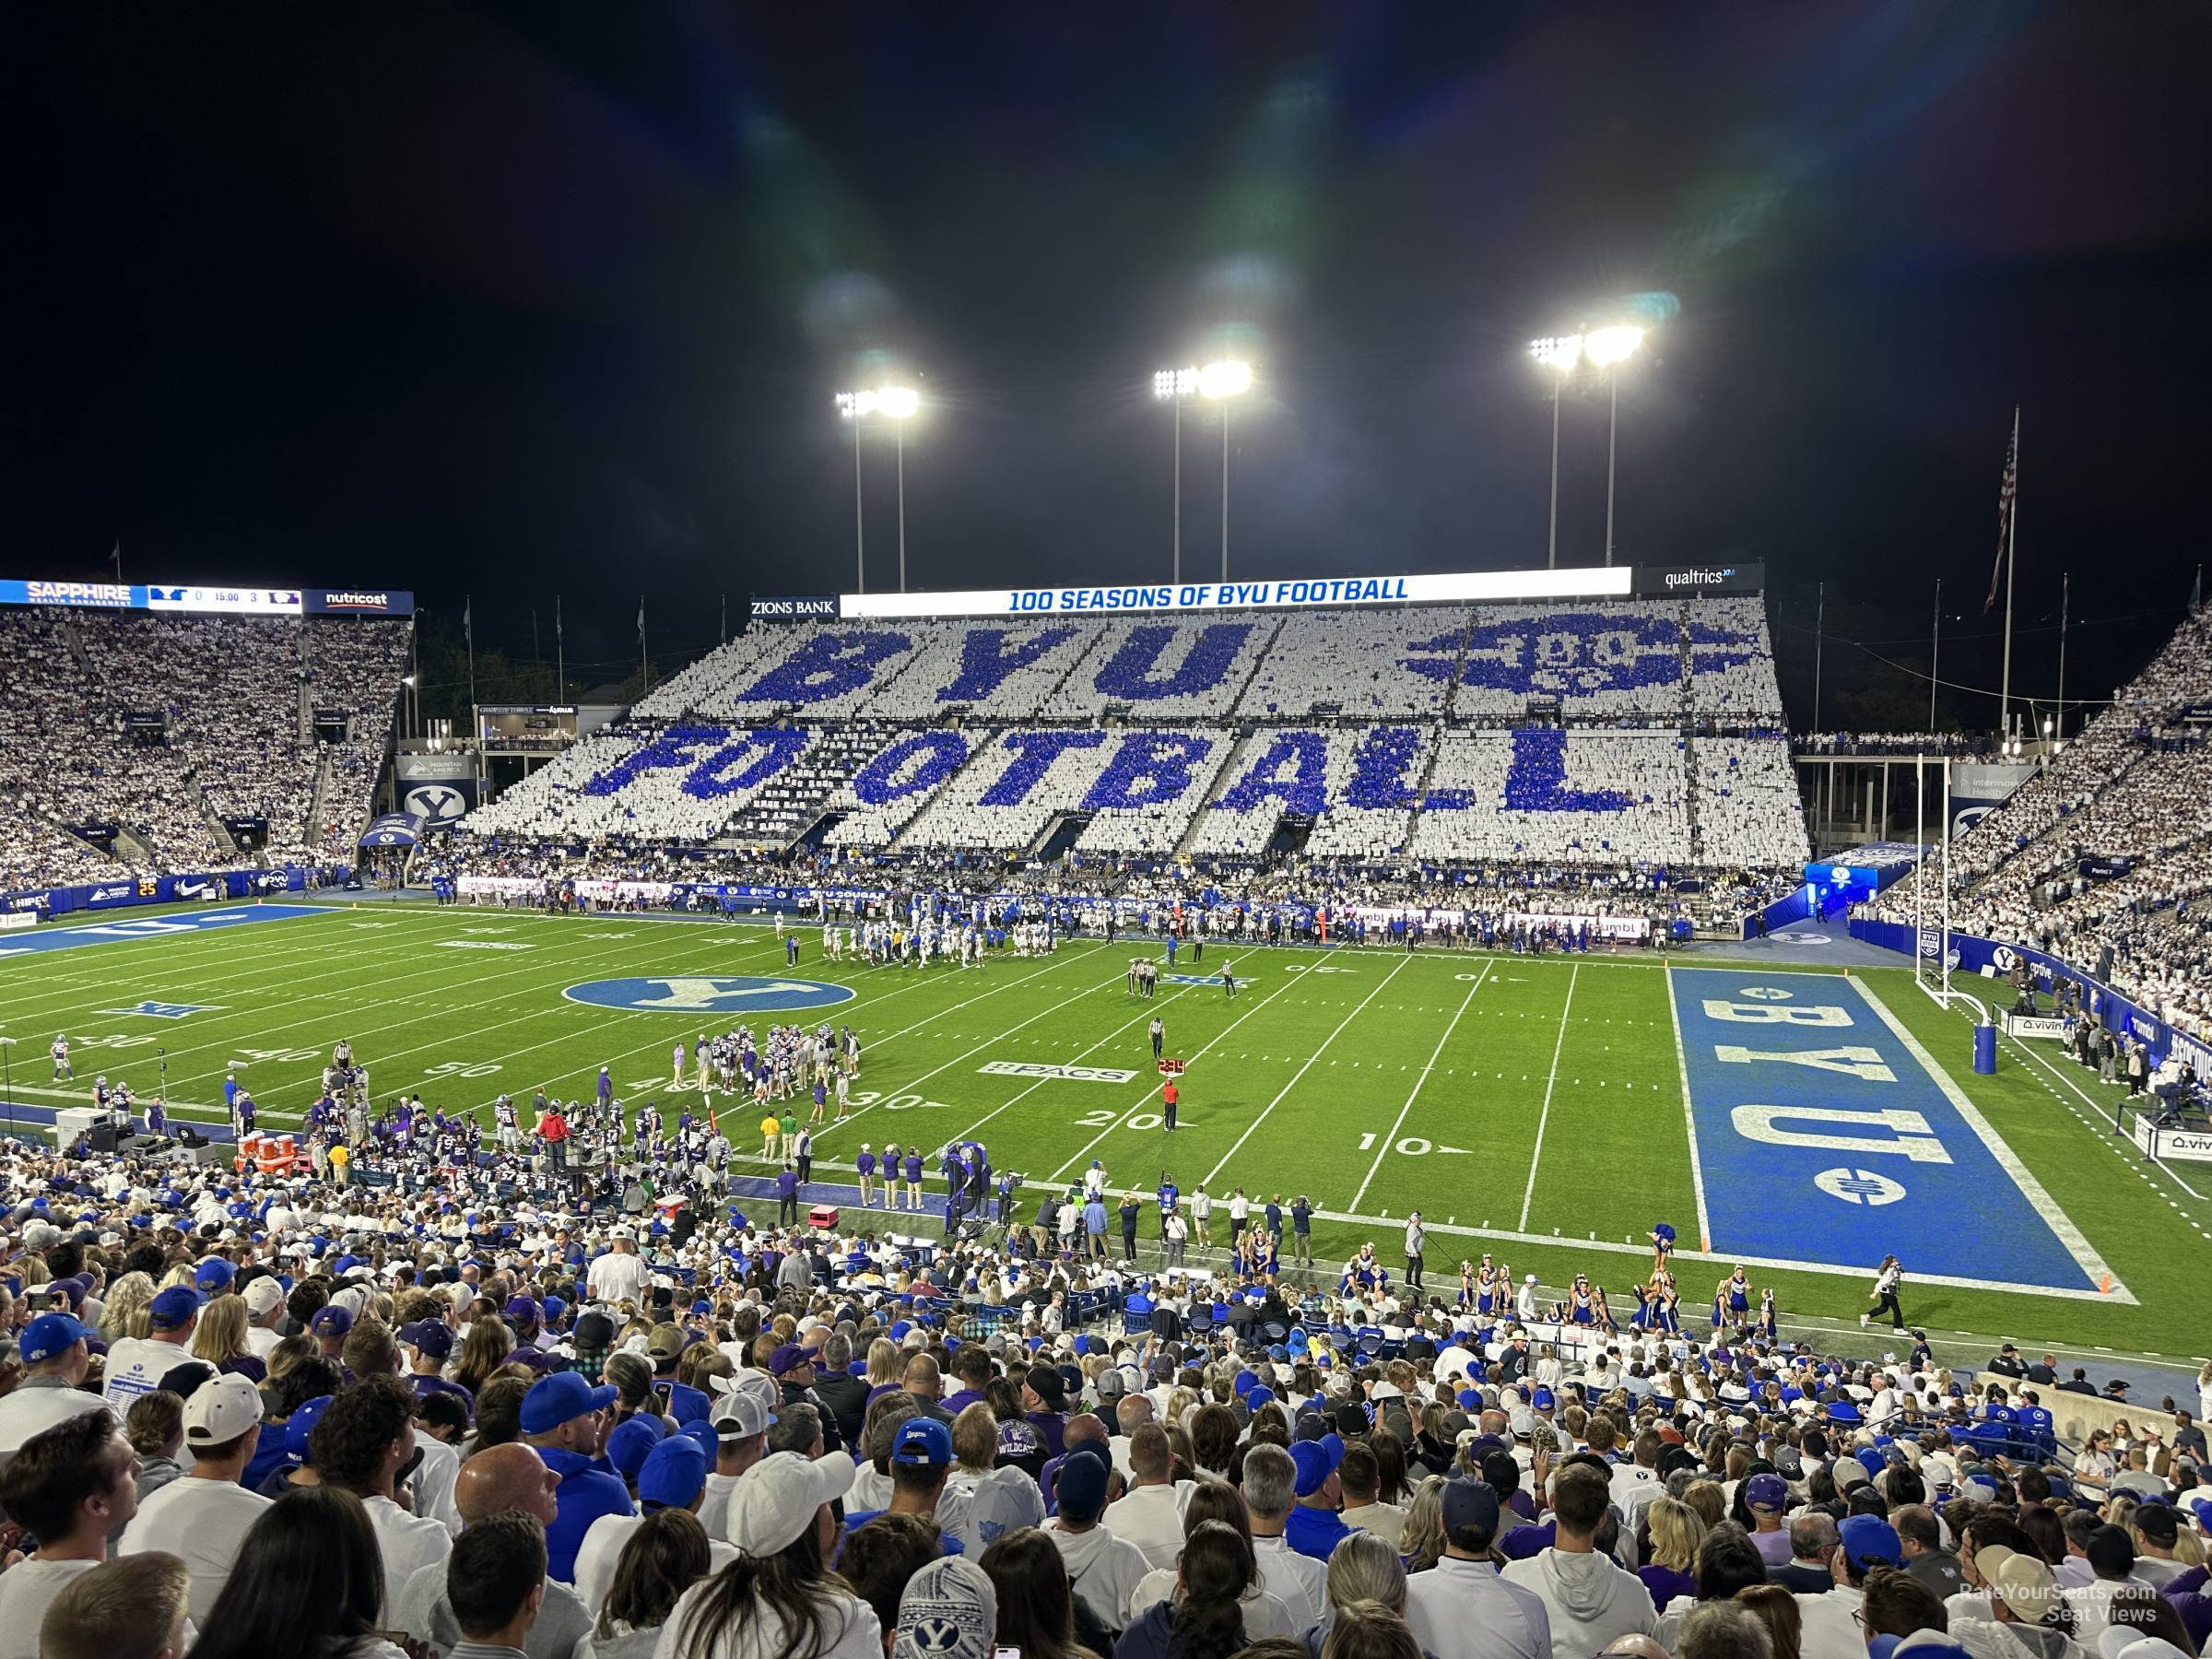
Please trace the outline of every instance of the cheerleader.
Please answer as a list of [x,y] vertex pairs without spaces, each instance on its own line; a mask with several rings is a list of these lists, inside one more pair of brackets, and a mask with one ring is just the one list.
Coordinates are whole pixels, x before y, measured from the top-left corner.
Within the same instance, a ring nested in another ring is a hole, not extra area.
[[1497,1312],[1498,1278],[1489,1254],[1484,1253],[1476,1278],[1477,1288],[1476,1308],[1478,1318],[1488,1320]]
[[1758,1332],[1761,1340],[1771,1346],[1779,1342],[1778,1309],[1774,1290],[1771,1287],[1761,1289],[1758,1323]]
[[1602,1287],[1596,1287],[1592,1289],[1594,1320],[1596,1325],[1611,1334],[1618,1335],[1619,1326],[1610,1312],[1606,1295]]
[[1744,1267],[1739,1264],[1735,1266],[1731,1275],[1724,1283],[1728,1315],[1732,1322],[1741,1325],[1748,1320],[1750,1310],[1750,1288]]
[[1463,1312],[1469,1312],[1475,1307],[1477,1292],[1475,1269],[1472,1262],[1463,1260],[1459,1274],[1459,1288],[1456,1301],[1457,1309]]
[[1718,1331],[1724,1323],[1729,1281],[1725,1277],[1717,1282],[1712,1298],[1710,1313],[1712,1329]]
[[1677,1232],[1671,1224],[1662,1222],[1655,1225],[1649,1236],[1653,1248],[1653,1271],[1665,1267],[1676,1246]]
[[1674,1276],[1663,1265],[1653,1271],[1649,1288],[1651,1299],[1652,1323],[1653,1328],[1677,1335],[1680,1334],[1678,1308],[1679,1297]]
[[1596,1298],[1585,1275],[1577,1274],[1571,1288],[1567,1308],[1569,1323],[1586,1327],[1593,1326],[1596,1321]]

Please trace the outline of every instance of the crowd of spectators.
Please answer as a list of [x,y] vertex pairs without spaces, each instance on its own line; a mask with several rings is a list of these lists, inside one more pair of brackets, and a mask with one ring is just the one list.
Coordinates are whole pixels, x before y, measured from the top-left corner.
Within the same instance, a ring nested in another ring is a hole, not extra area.
[[1881,1358],[1848,1359],[1756,1329],[1575,1335],[1544,1324],[1533,1285],[1494,1299],[1406,1289],[1366,1251],[1327,1272],[1219,1271],[1204,1282],[1073,1261],[1018,1225],[1003,1245],[758,1226],[706,1198],[634,1216],[448,1167],[374,1188],[6,1147],[0,1372],[0,1659],[1853,1659],[1881,1643],[2007,1659],[2194,1659],[2211,1634],[2203,1371],[2194,1412],[2171,1402],[2066,1457],[2033,1426],[2054,1364],[1995,1355],[1987,1388],[1943,1366],[1917,1331]]
[[[1959,932],[2042,949],[2093,975],[2109,958],[2108,983],[2162,1019],[2198,1035],[2212,1034],[2212,834],[2203,805],[2212,797],[2212,735],[2190,712],[2212,702],[2212,610],[2190,617],[2147,668],[2003,803],[1953,843],[1952,926]],[[1879,919],[1912,923],[1924,886],[1910,877],[1868,909]],[[1938,877],[1931,873],[1924,887],[1931,905],[1939,899]]]
[[[0,789],[32,824],[59,827],[117,826],[128,838],[117,863],[98,870],[66,837],[26,827],[6,861],[9,887],[54,886],[127,869],[147,873],[230,868],[242,858],[222,818],[266,819],[266,854],[292,860],[351,851],[388,747],[406,642],[405,624],[384,620],[171,616],[89,609],[66,613],[12,607],[0,616],[0,658],[10,671],[5,713],[0,715]],[[316,713],[345,721],[343,742],[317,741]],[[312,822],[319,782],[327,767],[321,822]]]

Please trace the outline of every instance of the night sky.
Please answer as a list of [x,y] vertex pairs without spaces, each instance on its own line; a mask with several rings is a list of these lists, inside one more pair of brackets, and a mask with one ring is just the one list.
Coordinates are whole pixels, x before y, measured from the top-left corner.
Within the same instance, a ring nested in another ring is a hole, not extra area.
[[[641,591],[657,663],[713,642],[720,595],[834,593],[853,581],[853,453],[832,392],[903,377],[924,394],[905,453],[909,568],[916,588],[1166,579],[1171,434],[1150,371],[1233,351],[1260,379],[1230,426],[1230,562],[1240,577],[1489,569],[1544,561],[1551,411],[1528,338],[1628,313],[1657,324],[1620,393],[1617,557],[1649,563],[1765,559],[1794,718],[1809,721],[1815,584],[1827,582],[1826,724],[1919,724],[1926,688],[1867,653],[1923,667],[1935,579],[1956,622],[1945,677],[1993,686],[1996,659],[1982,613],[2012,407],[2023,406],[2018,688],[2050,695],[2061,571],[2074,573],[2069,690],[2101,696],[2171,629],[2201,558],[2212,331],[2212,9],[2200,5],[1065,6],[48,6],[12,14],[6,38],[10,289],[0,408],[8,576],[98,577],[120,537],[127,579],[409,586],[447,627],[473,594],[478,643],[523,655],[563,594],[571,662],[625,671]],[[1560,561],[1596,563],[1604,549],[1606,405],[1594,387],[1564,406]],[[1218,559],[1220,429],[1194,412],[1183,427],[1185,568],[1210,574]],[[895,584],[893,456],[887,439],[865,453],[870,586]],[[1947,692],[1946,722],[1991,724],[1993,699]]]

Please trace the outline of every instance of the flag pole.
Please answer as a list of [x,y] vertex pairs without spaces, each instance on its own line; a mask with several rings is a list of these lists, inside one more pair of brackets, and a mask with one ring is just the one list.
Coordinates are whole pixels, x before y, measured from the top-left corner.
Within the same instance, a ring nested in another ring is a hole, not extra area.
[[641,698],[650,687],[650,671],[646,645],[644,597],[641,594],[637,620],[639,641],[641,651]]
[[557,645],[557,691],[556,703],[566,704],[565,665],[565,636],[563,629],[560,594],[556,594],[556,618],[555,628]]
[[1821,681],[1824,640],[1825,582],[1820,582],[1818,588],[1816,637],[1816,673],[1814,691],[1812,730],[1817,735],[1820,730]]
[[2054,738],[2062,743],[2065,738],[2065,706],[2064,698],[2065,653],[2070,606],[2070,572],[2062,573],[2062,609],[2058,660],[2057,708]]
[[473,641],[473,595],[465,596],[465,638],[467,649],[471,721],[475,721],[477,698],[474,663]]
[[1936,579],[1935,600],[1932,620],[1931,649],[1929,731],[1932,735],[1936,729],[1936,706],[1939,663],[1941,605],[1941,580],[1939,576]]
[[2019,425],[2019,412],[2017,406],[2012,447],[2015,487],[2007,514],[2006,560],[2006,608],[2000,693],[2000,737],[2011,736],[2009,718],[2009,687],[2014,615],[2014,588],[2017,567],[2017,522],[2018,512],[2017,464]]

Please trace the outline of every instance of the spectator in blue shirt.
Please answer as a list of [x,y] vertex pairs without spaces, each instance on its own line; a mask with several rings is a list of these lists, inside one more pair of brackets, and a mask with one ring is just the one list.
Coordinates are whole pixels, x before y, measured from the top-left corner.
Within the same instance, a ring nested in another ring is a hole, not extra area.
[[1345,1525],[1338,1513],[1342,1496],[1338,1469],[1344,1452],[1344,1441],[1333,1432],[1319,1439],[1298,1442],[1289,1449],[1296,1471],[1295,1495],[1298,1501],[1286,1521],[1284,1541],[1296,1552],[1325,1562],[1339,1541],[1355,1530]]
[[564,1583],[573,1582],[576,1553],[592,1524],[604,1515],[635,1513],[623,1480],[596,1464],[609,1408],[618,1392],[610,1385],[593,1387],[579,1374],[571,1371],[549,1374],[533,1384],[524,1399],[519,1419],[524,1441],[537,1449],[547,1468],[559,1478],[554,1523],[547,1529],[547,1576]]

